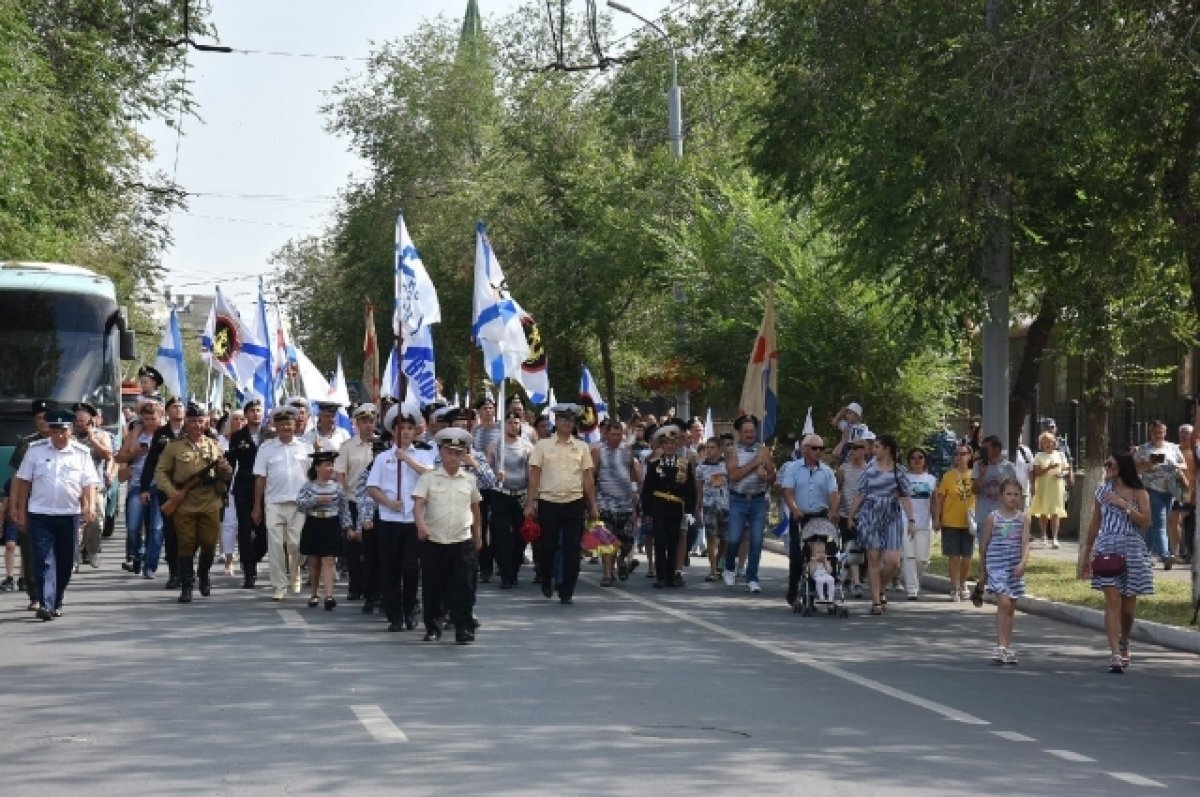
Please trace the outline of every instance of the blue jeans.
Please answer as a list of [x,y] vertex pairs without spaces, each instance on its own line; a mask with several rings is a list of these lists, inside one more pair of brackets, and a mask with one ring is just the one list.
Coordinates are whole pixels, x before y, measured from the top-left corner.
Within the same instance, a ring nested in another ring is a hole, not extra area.
[[1168,542],[1166,526],[1169,511],[1172,505],[1173,499],[1172,494],[1152,489],[1148,489],[1150,501],[1150,509],[1151,525],[1145,533],[1146,544],[1151,553],[1162,559],[1168,555]]
[[79,518],[75,515],[48,515],[28,513],[28,529],[33,547],[34,564],[41,579],[41,603],[46,609],[53,610],[61,607],[62,599],[72,574]]
[[163,543],[163,528],[157,491],[152,489],[148,505],[142,505],[139,493],[133,493],[128,496],[126,507],[126,524],[127,528],[126,557],[137,562],[142,562],[144,571],[154,573],[158,565]]
[[754,499],[747,499],[730,494],[729,503],[729,524],[725,568],[729,572],[735,572],[737,556],[743,536],[749,530],[749,553],[747,563],[746,578],[747,582],[758,580],[758,572],[768,511],[768,500],[765,495]]

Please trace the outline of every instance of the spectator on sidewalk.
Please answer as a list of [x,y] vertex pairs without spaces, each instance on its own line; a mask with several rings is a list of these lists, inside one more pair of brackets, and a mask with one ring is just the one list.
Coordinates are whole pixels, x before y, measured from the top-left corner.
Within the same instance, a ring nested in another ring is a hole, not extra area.
[[920,578],[929,566],[932,536],[932,498],[938,486],[936,478],[926,471],[928,455],[925,449],[918,447],[910,450],[907,457],[913,514],[909,519],[913,521],[912,525],[907,525],[902,548],[902,576],[908,600],[918,600],[920,591]]
[[1190,489],[1185,468],[1185,460],[1178,446],[1166,440],[1167,427],[1164,422],[1157,420],[1151,424],[1149,441],[1139,446],[1134,458],[1139,476],[1150,497],[1150,524],[1146,539],[1147,545],[1151,553],[1159,558],[1167,571],[1174,565],[1174,552],[1168,547],[1167,530],[1167,516],[1174,500]]
[[932,516],[934,530],[940,530],[942,552],[948,559],[948,571],[950,582],[950,597],[952,601],[960,601],[968,594],[965,586],[974,552],[974,537],[970,528],[970,515],[974,510],[975,501],[970,464],[973,451],[965,441],[959,444],[954,456],[955,466],[943,476],[934,497]]
[[1168,541],[1172,551],[1176,552],[1179,560],[1185,563],[1191,563],[1194,541],[1197,461],[1194,431],[1194,425],[1184,424],[1178,428],[1180,450],[1184,458],[1188,487],[1174,504],[1168,519]]
[[1034,493],[1030,509],[1030,515],[1039,519],[1041,535],[1040,542],[1043,546],[1049,544],[1051,548],[1059,548],[1058,536],[1061,519],[1067,516],[1065,505],[1065,487],[1062,473],[1070,467],[1066,457],[1058,450],[1054,436],[1048,432],[1043,432],[1039,437],[1039,452],[1035,458],[1032,472]]

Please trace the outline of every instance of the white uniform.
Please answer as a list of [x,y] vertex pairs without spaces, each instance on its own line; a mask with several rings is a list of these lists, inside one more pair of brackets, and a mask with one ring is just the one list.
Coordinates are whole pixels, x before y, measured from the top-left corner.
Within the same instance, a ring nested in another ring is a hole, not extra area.
[[[412,489],[421,475],[407,464],[400,461],[395,447],[377,455],[368,477],[367,486],[379,488],[389,500],[402,500],[404,511],[400,512],[382,505],[378,506],[379,520],[388,522],[414,523]],[[410,445],[406,452],[414,459],[429,468],[435,467],[436,453],[433,449],[425,449]],[[401,478],[403,482],[405,495],[400,495]],[[397,469],[402,468],[402,473]]]
[[49,439],[43,439],[29,445],[16,477],[31,484],[27,511],[31,513],[56,516],[81,515],[81,496],[87,486],[99,487],[100,481],[89,448],[71,439],[62,450],[55,447]]
[[268,535],[268,554],[271,583],[276,600],[282,599],[290,582],[293,592],[299,592],[301,583],[299,544],[305,516],[296,506],[296,498],[300,490],[307,482],[307,472],[311,462],[312,445],[297,437],[288,445],[275,438],[262,443],[257,453],[253,471],[255,476],[265,478],[263,501],[264,505],[264,519]]

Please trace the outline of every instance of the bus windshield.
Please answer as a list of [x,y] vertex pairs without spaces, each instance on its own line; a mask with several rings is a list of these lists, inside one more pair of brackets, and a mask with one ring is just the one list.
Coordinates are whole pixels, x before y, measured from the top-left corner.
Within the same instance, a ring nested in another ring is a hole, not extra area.
[[116,305],[112,298],[84,294],[5,290],[0,292],[0,414],[7,423],[0,424],[0,445],[11,445],[17,429],[7,429],[12,421],[23,420],[23,433],[30,431],[29,410],[31,401],[36,398],[52,399],[65,409],[82,399],[92,402],[102,409],[105,424],[115,423],[119,412],[117,390],[118,334],[113,322]]

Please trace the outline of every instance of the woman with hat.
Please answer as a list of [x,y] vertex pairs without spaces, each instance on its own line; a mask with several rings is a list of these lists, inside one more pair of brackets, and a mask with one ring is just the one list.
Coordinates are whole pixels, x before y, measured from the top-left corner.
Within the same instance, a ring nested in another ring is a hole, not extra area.
[[335,568],[336,558],[341,551],[343,534],[354,528],[344,487],[334,478],[334,463],[337,458],[337,451],[325,450],[311,453],[312,464],[308,470],[308,480],[296,496],[296,508],[305,515],[299,546],[300,553],[308,558],[311,591],[308,605],[313,608],[319,604],[318,592],[323,581],[325,594],[324,605],[326,610],[331,610],[337,605],[334,598]]
[[643,505],[652,522],[655,553],[655,588],[680,587],[684,585],[682,573],[677,571],[680,536],[686,517],[695,513],[697,500],[697,484],[693,465],[690,458],[679,450],[683,430],[682,425],[672,421],[665,423],[653,433],[652,441],[660,446],[659,451],[648,460],[642,491]]

